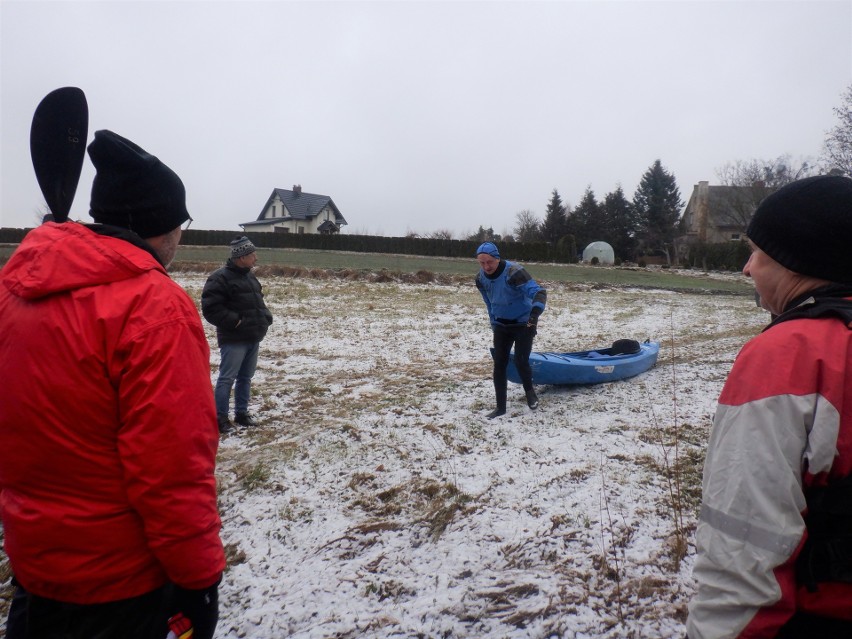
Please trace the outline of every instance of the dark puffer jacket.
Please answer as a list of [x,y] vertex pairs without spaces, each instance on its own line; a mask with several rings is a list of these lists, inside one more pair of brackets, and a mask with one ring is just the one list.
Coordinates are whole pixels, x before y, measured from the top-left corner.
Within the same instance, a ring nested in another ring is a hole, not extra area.
[[225,266],[212,273],[208,278],[202,293],[202,313],[206,320],[216,327],[218,343],[259,342],[264,338],[272,321],[272,315],[264,303],[261,284],[249,269],[238,267],[229,259]]

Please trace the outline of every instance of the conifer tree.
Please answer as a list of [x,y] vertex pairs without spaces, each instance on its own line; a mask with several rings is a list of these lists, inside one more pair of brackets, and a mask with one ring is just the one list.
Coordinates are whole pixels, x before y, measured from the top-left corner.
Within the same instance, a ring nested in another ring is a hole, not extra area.
[[576,239],[578,250],[582,251],[589,243],[596,241],[603,241],[604,227],[604,222],[601,216],[600,207],[590,185],[586,190],[582,199],[572,213],[570,227]]
[[566,232],[566,209],[562,202],[557,190],[554,188],[551,199],[547,206],[544,220],[541,226],[541,233],[544,240],[545,241],[555,245]]
[[616,190],[606,195],[602,204],[600,205],[605,223],[606,231],[604,238],[613,248],[616,257],[620,260],[634,260],[637,242],[638,222],[633,205],[626,198],[620,184]]
[[493,227],[488,227],[487,229],[480,225],[478,230],[474,233],[464,238],[469,241],[482,242],[490,241],[491,242],[499,242],[502,240],[501,236],[493,232]]
[[674,175],[669,173],[658,159],[643,175],[633,199],[633,204],[640,223],[640,238],[644,249],[664,252],[669,263],[671,263],[673,240],[677,233],[678,222],[683,205]]

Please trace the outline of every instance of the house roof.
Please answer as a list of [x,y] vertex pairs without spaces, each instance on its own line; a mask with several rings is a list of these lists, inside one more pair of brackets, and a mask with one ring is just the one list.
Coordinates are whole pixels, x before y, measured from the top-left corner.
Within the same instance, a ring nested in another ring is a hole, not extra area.
[[725,212],[733,208],[747,215],[748,220],[756,207],[754,190],[750,187],[738,186],[711,186],[709,188],[709,210],[711,218],[718,224],[722,224],[726,220]]
[[760,200],[770,192],[761,185],[745,186],[709,185],[702,183],[703,187],[696,185],[684,212],[684,216],[690,225],[694,223],[693,216],[697,215],[698,209],[702,205],[706,206],[706,224],[717,228],[734,229],[746,226]]
[[[329,196],[302,192],[298,191],[275,188],[264,205],[256,221],[247,223],[243,226],[250,225],[267,224],[287,220],[304,220],[314,218],[328,206],[334,212],[335,224],[342,225],[348,224],[337,207]],[[265,219],[264,216],[268,210],[271,203],[277,197],[281,200],[289,214],[286,218],[271,218]]]

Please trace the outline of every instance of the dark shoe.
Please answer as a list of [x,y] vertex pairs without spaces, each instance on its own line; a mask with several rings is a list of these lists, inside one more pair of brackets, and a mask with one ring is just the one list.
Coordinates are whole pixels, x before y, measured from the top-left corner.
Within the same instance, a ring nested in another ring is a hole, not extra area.
[[493,419],[500,416],[505,415],[507,409],[498,407],[487,415],[487,419]]
[[217,418],[218,426],[220,434],[227,434],[233,431],[234,427],[230,421],[227,416],[218,416]]
[[248,413],[236,413],[234,422],[239,425],[249,427],[253,427],[258,425],[252,416]]
[[538,406],[539,403],[538,398],[534,390],[526,391],[526,397],[527,403],[530,409],[535,410]]

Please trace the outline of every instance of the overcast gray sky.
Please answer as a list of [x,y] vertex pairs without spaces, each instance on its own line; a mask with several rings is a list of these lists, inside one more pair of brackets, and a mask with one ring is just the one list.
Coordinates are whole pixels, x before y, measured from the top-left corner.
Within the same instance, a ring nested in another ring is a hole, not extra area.
[[[483,226],[510,233],[519,210],[530,209],[541,219],[554,187],[566,203],[576,205],[589,185],[600,199],[620,184],[631,199],[645,170],[658,158],[676,178],[685,202],[700,179],[716,183],[716,170],[729,161],[818,155],[844,88],[852,82],[852,2],[846,1],[415,2],[74,1],[2,0],[0,7],[0,188],[0,227],[34,226],[44,205],[29,158],[29,130],[34,109],[42,97],[59,86],[80,86],[87,95],[90,112],[89,142],[95,129],[111,129],[158,156],[182,177],[195,227],[239,230],[239,223],[256,219],[273,188],[301,184],[304,191],[330,195],[350,224],[343,232],[394,235],[451,230],[459,237]],[[87,157],[71,216],[88,221],[89,194],[94,171]]]

